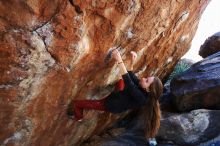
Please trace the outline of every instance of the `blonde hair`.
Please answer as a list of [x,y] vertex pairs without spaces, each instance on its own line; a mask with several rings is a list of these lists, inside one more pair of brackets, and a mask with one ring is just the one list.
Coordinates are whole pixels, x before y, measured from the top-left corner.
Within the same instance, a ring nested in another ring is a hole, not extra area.
[[160,112],[159,97],[162,95],[163,91],[163,85],[161,81],[158,77],[154,77],[154,81],[151,84],[149,88],[150,89],[148,95],[149,93],[149,97],[146,105],[144,106],[142,111],[144,112],[145,129],[145,134],[147,138],[151,138],[155,137],[160,126],[161,110]]

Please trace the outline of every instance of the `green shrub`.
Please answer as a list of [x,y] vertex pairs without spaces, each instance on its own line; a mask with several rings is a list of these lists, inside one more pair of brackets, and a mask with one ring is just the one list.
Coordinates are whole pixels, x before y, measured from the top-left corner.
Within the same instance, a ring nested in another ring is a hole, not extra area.
[[194,62],[192,60],[186,59],[181,59],[176,65],[174,68],[174,69],[169,76],[165,84],[165,85],[169,85],[171,81],[175,76],[180,74],[182,73],[191,67],[191,66]]

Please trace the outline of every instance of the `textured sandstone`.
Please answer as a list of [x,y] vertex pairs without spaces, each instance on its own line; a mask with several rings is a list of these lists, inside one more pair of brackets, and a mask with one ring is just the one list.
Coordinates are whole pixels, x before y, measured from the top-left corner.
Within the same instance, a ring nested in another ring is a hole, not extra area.
[[66,108],[72,99],[82,99],[86,98],[97,99],[109,93],[111,89],[111,85],[118,79],[116,66],[112,61],[104,65],[104,58],[108,49],[115,45],[122,45],[123,60],[127,61],[130,49],[138,52],[138,59],[135,65],[135,70],[139,76],[152,75],[157,75],[163,78],[169,74],[173,67],[179,59],[188,49],[197,27],[199,19],[209,0],[195,0],[191,1],[175,0],[148,0],[150,1],[140,0],[123,1],[121,0],[87,0],[83,1],[77,0],[72,1],[62,0],[29,0],[25,1],[13,0],[0,0],[0,7],[0,95],[0,143],[4,145],[42,146],[57,145],[76,145],[86,139],[95,132],[99,132],[110,125],[118,117],[105,113],[100,113],[92,111],[86,112],[85,121],[82,123],[75,123],[68,119],[66,115]]

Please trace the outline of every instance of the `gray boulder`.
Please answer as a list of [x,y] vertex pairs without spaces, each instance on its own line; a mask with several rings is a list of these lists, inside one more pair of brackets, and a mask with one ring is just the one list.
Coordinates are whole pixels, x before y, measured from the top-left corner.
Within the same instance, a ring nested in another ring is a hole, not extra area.
[[169,143],[174,145],[189,146],[194,146],[212,139],[218,136],[220,132],[220,123],[219,125],[220,117],[220,111],[218,110],[212,110],[198,109],[200,110],[196,110],[189,112],[191,113],[177,114],[169,114],[165,117],[161,119],[161,126],[157,135],[157,139],[158,143],[164,143],[168,144]]
[[217,33],[216,33],[207,39],[206,40],[202,46],[200,47],[199,54],[201,56],[204,58],[213,54],[219,51],[220,51],[220,32],[219,32]]
[[145,118],[143,114],[143,111],[137,111],[139,112],[134,111],[129,117],[121,121],[117,127],[122,127],[126,129],[121,133],[109,140],[101,144],[100,146],[149,146],[149,143],[145,136],[144,129],[143,129],[145,126],[145,121],[144,123]]
[[170,85],[165,85],[163,90],[163,94],[160,98],[159,100],[160,104],[160,107],[162,111],[175,112],[176,110],[176,109],[172,102],[172,98],[174,98],[170,91]]
[[210,109],[220,109],[220,52],[217,53],[212,55],[204,59],[203,60],[192,65],[189,69],[182,73],[174,77],[170,84],[171,92],[174,96],[173,95],[172,101],[176,107],[179,111],[190,111],[190,110],[203,108]]

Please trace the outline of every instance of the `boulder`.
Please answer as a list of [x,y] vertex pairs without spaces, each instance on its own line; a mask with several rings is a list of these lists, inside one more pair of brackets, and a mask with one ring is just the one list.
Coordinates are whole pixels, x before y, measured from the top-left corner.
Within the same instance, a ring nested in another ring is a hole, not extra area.
[[148,141],[145,137],[144,129],[145,125],[144,119],[148,119],[144,117],[143,111],[134,110],[128,115],[124,118],[120,120],[116,123],[109,129],[102,133],[98,135],[93,136],[85,142],[80,145],[81,146],[149,146],[149,142]]
[[206,142],[200,144],[197,146],[219,146],[220,144],[220,133],[218,136],[213,139],[210,140]]
[[172,100],[174,98],[173,95],[170,90],[170,83],[173,78],[179,74],[180,74],[185,71],[189,68],[190,68],[191,65],[194,64],[194,61],[187,59],[182,59],[175,65],[174,69],[168,77],[168,78],[165,83],[164,85],[163,94],[160,98],[160,102],[161,110],[170,111],[171,113],[171,111],[175,112],[176,110]]
[[3,0],[0,3],[0,123],[0,145],[25,146],[45,146],[58,145],[67,146],[80,144],[94,134],[102,131],[113,124],[121,115],[117,116],[106,113],[100,113],[93,111],[85,111],[85,120],[81,123],[77,123],[69,119],[66,114],[66,110],[72,99],[99,99],[111,92],[111,85],[119,79],[117,66],[113,60],[104,64],[104,59],[109,48],[120,45],[122,48],[120,51],[124,60],[127,65],[131,50],[136,51],[138,55],[134,70],[139,77],[151,75],[157,75],[162,79],[169,74],[176,62],[187,52],[198,25],[199,19],[202,13],[208,4],[210,0],[190,1],[159,0],[149,1],[134,0],[130,1],[114,0],[87,0],[86,1],[77,0]]
[[203,58],[207,58],[206,57],[211,55],[219,51],[220,51],[220,32],[216,33],[210,37],[206,39],[204,43],[203,42],[203,46],[202,44],[199,51],[199,55],[203,57]]
[[144,119],[147,119],[143,117],[143,111],[142,114],[138,112],[136,114],[136,112],[132,114],[134,115],[129,115],[131,116],[123,121],[122,120],[125,129],[122,132],[108,140],[107,140],[100,145],[101,146],[149,146],[148,140],[146,139],[144,131]]
[[8,0],[6,1],[1,1],[0,4],[0,19],[0,31],[6,31],[12,29],[16,30],[20,29],[30,31],[36,30],[38,28],[43,26],[44,25],[60,12],[63,6],[65,6],[66,1],[60,0],[53,0],[52,4],[50,0],[29,0],[25,1],[15,0]]
[[159,131],[157,135],[157,139],[158,143],[162,143],[174,145],[181,145],[194,146],[199,144],[213,139],[218,136],[219,136],[220,130],[220,123],[219,125],[220,117],[220,111],[218,110],[212,110],[198,109],[200,110],[195,110],[190,112],[190,113],[177,114],[169,113],[166,115],[162,115],[164,116],[161,120],[161,125]]
[[181,74],[177,75],[171,82],[170,87],[171,85],[171,91],[174,96],[172,99],[173,102],[179,111],[188,111],[194,109],[202,108],[215,109],[220,109],[220,73],[220,52],[217,53],[212,55],[199,62],[198,62],[193,65],[186,71]]
[[163,94],[160,98],[159,101],[161,110],[166,111],[175,112],[176,110],[176,109],[173,103],[172,104],[172,99],[174,98],[171,92],[170,91],[170,85],[165,85],[163,90]]

